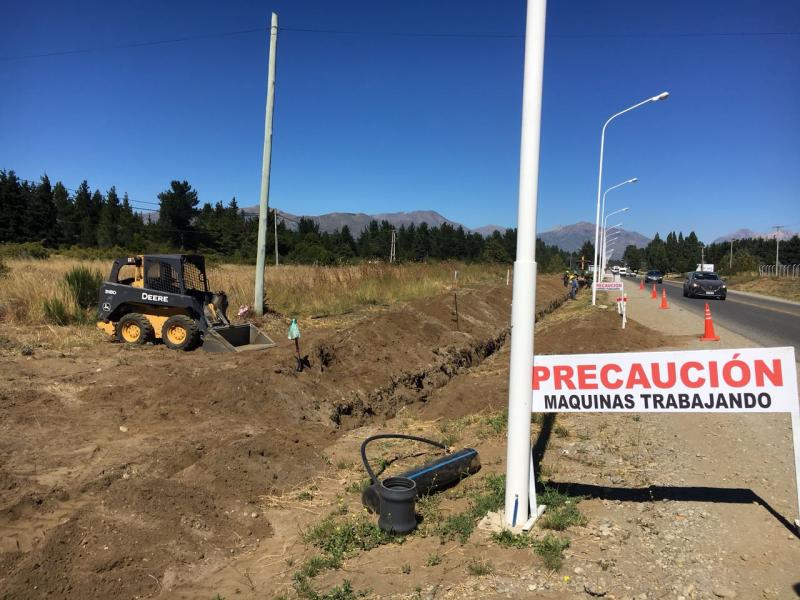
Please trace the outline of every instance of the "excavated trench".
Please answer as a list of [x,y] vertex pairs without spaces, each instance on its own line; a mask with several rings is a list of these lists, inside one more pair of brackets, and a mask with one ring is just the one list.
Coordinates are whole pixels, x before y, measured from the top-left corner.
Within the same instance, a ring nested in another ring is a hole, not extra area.
[[[511,331],[510,326],[506,326],[497,334],[488,338],[473,341],[467,345],[459,347],[452,346],[433,348],[432,353],[438,358],[433,363],[420,370],[402,371],[391,376],[389,383],[366,393],[354,390],[342,401],[334,403],[331,408],[330,419],[337,427],[349,429],[366,425],[373,417],[392,418],[401,407],[419,402],[426,402],[433,391],[445,387],[455,376],[464,374],[477,367],[488,358],[502,349],[509,339]],[[560,307],[569,298],[566,294],[554,299],[538,310],[535,317],[537,322]],[[322,349],[318,348],[317,353],[330,358],[332,354],[327,347]]]

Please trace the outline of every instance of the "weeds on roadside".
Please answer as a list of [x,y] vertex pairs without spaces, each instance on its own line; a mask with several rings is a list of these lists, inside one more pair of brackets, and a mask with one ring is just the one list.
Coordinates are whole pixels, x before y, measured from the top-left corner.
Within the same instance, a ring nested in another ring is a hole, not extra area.
[[494,570],[492,566],[489,562],[485,561],[480,561],[473,559],[467,565],[467,570],[471,575],[476,576],[481,576],[491,574]]
[[437,553],[432,553],[434,554],[429,555],[426,561],[426,566],[432,567],[441,564],[442,560],[442,556]]
[[532,537],[527,534],[515,534],[508,530],[503,530],[499,532],[492,532],[491,539],[503,547],[510,548],[528,548],[532,547],[534,541]]
[[540,517],[538,522],[541,528],[559,531],[563,531],[571,526],[578,525],[584,525],[587,521],[576,505],[583,498],[570,496],[552,488],[546,488],[538,497],[539,503],[546,505],[547,509],[544,514]]
[[439,536],[444,541],[456,538],[462,544],[467,542],[474,529],[477,522],[489,512],[498,510],[504,504],[505,476],[490,474],[483,478],[483,488],[470,494],[470,508],[463,512],[448,516],[441,524],[438,529]]
[[569,436],[569,431],[565,426],[561,425],[556,425],[553,430],[556,436],[563,438],[565,438]]
[[489,415],[486,419],[487,424],[491,427],[495,434],[499,434],[505,431],[507,427],[508,417],[508,409],[506,408],[501,411],[492,415]]
[[351,493],[361,494],[366,488],[370,486],[372,482],[368,477],[364,479],[352,482],[345,487],[345,491]]
[[303,541],[320,549],[321,554],[310,557],[293,576],[295,589],[299,596],[313,600],[328,598],[344,599],[357,597],[340,594],[354,594],[347,581],[337,593],[341,595],[331,595],[333,591],[321,597],[313,588],[311,580],[325,570],[339,568],[345,559],[362,551],[367,551],[387,543],[402,542],[402,538],[390,534],[377,527],[363,514],[353,514],[345,518],[339,511],[329,515],[320,523],[302,534]]
[[539,555],[542,559],[546,568],[557,572],[561,567],[563,563],[563,551],[570,546],[569,540],[558,538],[552,534],[548,534],[543,538],[533,542],[534,552]]

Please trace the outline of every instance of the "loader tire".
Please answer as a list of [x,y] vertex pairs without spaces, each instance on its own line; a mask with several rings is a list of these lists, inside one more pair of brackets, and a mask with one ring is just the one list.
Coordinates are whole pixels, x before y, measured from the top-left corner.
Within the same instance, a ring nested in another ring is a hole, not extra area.
[[141,314],[137,313],[128,313],[121,318],[116,327],[116,337],[120,342],[132,344],[144,344],[153,340],[154,334],[154,330],[148,319]]
[[193,349],[197,344],[199,340],[199,335],[197,322],[191,318],[185,315],[175,315],[166,320],[162,328],[162,340],[167,347],[174,350],[182,350],[187,351]]

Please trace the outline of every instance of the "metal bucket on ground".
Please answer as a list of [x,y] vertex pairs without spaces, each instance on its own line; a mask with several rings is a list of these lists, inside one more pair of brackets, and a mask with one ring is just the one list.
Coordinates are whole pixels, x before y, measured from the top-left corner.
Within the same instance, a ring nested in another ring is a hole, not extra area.
[[208,328],[204,334],[203,349],[209,352],[239,352],[264,349],[276,346],[275,342],[253,325],[248,323]]

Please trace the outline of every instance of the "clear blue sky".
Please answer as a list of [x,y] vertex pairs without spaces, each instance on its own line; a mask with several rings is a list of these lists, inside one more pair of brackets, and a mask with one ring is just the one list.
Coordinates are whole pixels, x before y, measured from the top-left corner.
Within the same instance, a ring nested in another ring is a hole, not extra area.
[[[176,179],[188,179],[206,202],[237,198],[241,206],[257,203],[260,177],[270,11],[279,13],[281,27],[369,32],[362,34],[280,31],[271,204],[289,212],[307,214],[341,211],[374,213],[429,208],[473,228],[490,223],[515,227],[525,1],[482,2],[472,1],[341,2],[292,0],[269,2],[152,1],[67,3],[50,0],[6,4],[0,31],[0,58],[99,47],[94,52],[0,61],[4,73],[0,103],[0,168],[16,170],[22,178],[37,178],[44,172],[74,188],[83,179],[103,190],[114,184],[142,206]],[[608,115],[667,89],[671,99],[636,110],[612,124],[607,137],[606,184],[637,176],[641,182],[609,194],[609,209],[631,205],[624,227],[646,233],[695,229],[705,242],[742,226],[765,231],[775,224],[800,225],[800,4],[795,0],[550,1],[548,12],[538,230],[582,220],[593,221],[600,128]],[[109,46],[254,29],[265,31],[152,46],[113,49]],[[512,38],[402,37],[379,32],[510,34]],[[748,35],[770,32],[794,35]]]

